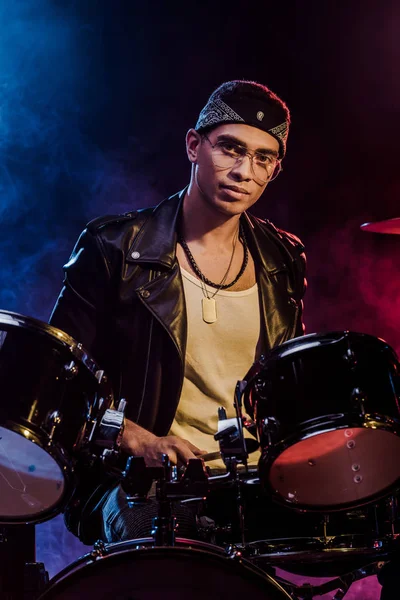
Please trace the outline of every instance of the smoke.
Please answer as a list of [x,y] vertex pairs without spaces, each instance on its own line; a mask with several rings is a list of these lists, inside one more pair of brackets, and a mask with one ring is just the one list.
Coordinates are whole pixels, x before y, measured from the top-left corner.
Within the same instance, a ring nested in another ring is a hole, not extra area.
[[[268,8],[268,13],[255,20],[253,6],[249,4],[247,35],[244,5],[230,11],[206,3],[203,16],[199,3],[195,19],[179,8],[176,22],[170,19],[171,4],[154,9],[152,4],[99,0],[13,0],[0,5],[0,308],[47,320],[61,284],[63,265],[84,222],[99,214],[119,212],[158,201],[176,186],[169,184],[176,169],[177,137],[192,123],[209,92],[224,80],[241,77],[263,81],[278,91],[298,110],[292,133],[292,175],[282,181],[282,205],[276,208],[277,224],[303,236],[308,251],[310,288],[306,295],[305,316],[308,332],[348,329],[382,337],[400,351],[398,335],[400,318],[400,279],[398,262],[400,239],[359,232],[361,219],[350,215],[371,213],[386,218],[383,203],[387,193],[375,182],[378,158],[393,159],[385,168],[397,177],[397,81],[391,76],[397,64],[389,47],[396,34],[387,35],[384,55],[379,50],[380,40],[371,45],[370,31],[378,31],[373,13],[362,12],[371,22],[366,36],[354,37],[355,15],[340,19],[338,7],[322,22],[318,10],[298,10],[294,20],[282,2]],[[86,549],[66,531],[60,517],[38,527],[38,559],[44,559],[52,575]],[[351,182],[358,173],[361,183],[345,199],[336,184],[348,162]],[[121,145],[125,125],[136,98],[142,99],[135,116],[138,139],[131,136]],[[391,191],[393,211],[386,216],[397,216],[399,186]],[[319,224],[332,220],[335,213],[352,216],[340,225],[337,218],[323,228]],[[143,166],[149,157],[153,178]],[[205,36],[204,22],[211,33]],[[243,43],[232,44],[233,37]]]
[[400,353],[399,327],[400,323],[400,271],[398,265],[398,258],[400,251],[400,237],[380,235],[360,231],[361,220],[352,218],[341,226],[327,225],[311,238],[308,244],[310,287],[305,298],[307,331],[327,331],[347,329],[373,335],[384,339]]
[[[125,156],[102,148],[92,131],[100,130],[108,100],[108,92],[103,72],[102,55],[103,10],[100,2],[55,2],[40,0],[33,3],[17,1],[0,5],[0,24],[2,31],[0,48],[0,308],[23,313],[47,320],[61,283],[61,266],[67,260],[75,239],[87,220],[105,212],[118,212],[131,209],[149,186],[145,177],[136,174],[134,187]],[[154,195],[146,193],[147,203],[152,202]]]

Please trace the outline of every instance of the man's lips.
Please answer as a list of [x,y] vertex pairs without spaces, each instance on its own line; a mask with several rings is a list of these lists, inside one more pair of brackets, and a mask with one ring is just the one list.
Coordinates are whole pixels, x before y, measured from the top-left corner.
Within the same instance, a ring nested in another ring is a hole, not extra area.
[[238,186],[232,185],[221,185],[222,189],[226,189],[235,192],[248,195],[249,193],[247,190]]

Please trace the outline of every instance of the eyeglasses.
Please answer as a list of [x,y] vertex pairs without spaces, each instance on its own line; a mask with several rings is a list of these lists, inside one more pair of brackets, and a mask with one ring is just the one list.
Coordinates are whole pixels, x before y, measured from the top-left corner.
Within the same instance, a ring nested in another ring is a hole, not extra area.
[[254,153],[249,152],[245,147],[230,140],[222,140],[213,145],[207,136],[203,134],[203,137],[210,143],[212,150],[212,159],[213,163],[217,168],[228,169],[241,164],[247,155],[250,159],[251,167],[255,179],[262,183],[274,180],[282,170],[281,161],[271,154],[258,152]]

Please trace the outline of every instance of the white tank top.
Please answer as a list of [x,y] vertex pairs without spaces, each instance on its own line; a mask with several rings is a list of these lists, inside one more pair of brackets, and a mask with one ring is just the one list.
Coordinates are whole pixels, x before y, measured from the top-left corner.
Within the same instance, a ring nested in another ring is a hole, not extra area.
[[[188,440],[199,448],[210,452],[219,451],[219,444],[212,438],[217,431],[218,416],[217,409],[222,405],[226,410],[228,418],[236,416],[233,404],[235,386],[238,380],[243,378],[260,353],[260,315],[257,283],[245,291],[229,291],[220,290],[215,297],[217,308],[217,321],[210,324],[203,321],[202,314],[202,299],[204,295],[201,282],[190,273],[181,268],[186,302],[188,333],[183,387],[177,411],[169,433]],[[256,464],[260,453],[256,452],[249,456],[249,464]],[[211,468],[221,468],[223,465],[221,460],[207,463]],[[214,294],[215,289],[206,286],[209,297]]]

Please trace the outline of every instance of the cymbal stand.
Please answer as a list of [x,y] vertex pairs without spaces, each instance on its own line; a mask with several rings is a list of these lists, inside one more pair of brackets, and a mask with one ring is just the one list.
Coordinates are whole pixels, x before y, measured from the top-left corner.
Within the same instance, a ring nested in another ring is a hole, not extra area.
[[156,486],[156,496],[158,503],[158,515],[153,518],[153,528],[151,533],[153,537],[155,546],[174,546],[177,528],[176,519],[172,514],[171,505],[171,501],[167,493],[167,482],[171,482],[172,476],[172,470],[170,461],[167,454],[163,454],[162,460],[163,472],[162,477],[158,479]]
[[224,427],[224,421],[228,421],[225,409],[222,407],[218,409],[219,431],[214,435],[214,439],[219,442],[221,457],[227,469],[229,479],[235,483],[236,493],[236,507],[238,519],[241,544],[245,545],[245,515],[242,491],[242,485],[238,469],[238,464],[244,464],[246,471],[248,454],[243,433],[243,427],[241,409],[241,400],[242,390],[240,381],[236,384],[234,404],[236,415],[236,425],[230,425]]

